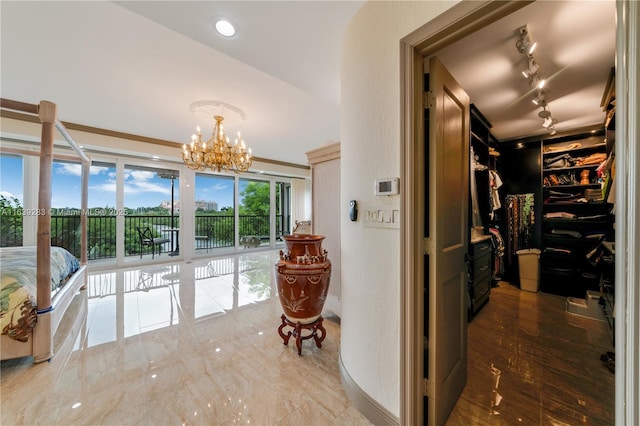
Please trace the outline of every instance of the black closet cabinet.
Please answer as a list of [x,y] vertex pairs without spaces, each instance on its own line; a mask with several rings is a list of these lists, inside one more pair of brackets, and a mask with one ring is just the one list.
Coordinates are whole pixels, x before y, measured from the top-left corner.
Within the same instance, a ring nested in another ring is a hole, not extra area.
[[[482,169],[476,170],[470,165],[475,181],[477,194],[477,209],[483,228],[480,235],[469,234],[467,260],[468,268],[467,281],[468,299],[468,315],[469,321],[489,301],[492,285],[497,278],[494,274],[494,263],[495,255],[489,228],[496,226],[494,218],[491,214],[489,180],[489,170],[497,170],[499,165],[499,156],[490,154],[490,151],[497,151],[497,141],[490,132],[491,124],[472,103],[470,110],[470,142],[475,158],[472,162],[481,165]],[[470,193],[469,200],[469,229],[473,228],[473,205]]]
[[597,172],[598,167],[607,158],[604,131],[598,134],[555,141],[543,141],[542,149],[543,203],[543,251],[541,259],[541,291],[565,296],[584,297],[587,290],[599,290],[599,275],[588,259],[588,254],[593,250],[606,238],[610,238],[613,230],[610,206],[606,201],[606,192],[605,181]]

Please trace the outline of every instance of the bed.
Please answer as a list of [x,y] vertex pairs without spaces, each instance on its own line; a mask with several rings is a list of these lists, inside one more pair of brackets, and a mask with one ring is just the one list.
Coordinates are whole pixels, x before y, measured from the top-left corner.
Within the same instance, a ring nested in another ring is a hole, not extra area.
[[[28,356],[32,356],[35,363],[49,360],[53,355],[53,343],[56,332],[64,315],[78,291],[86,288],[87,278],[87,241],[86,222],[88,178],[91,161],[70,136],[62,123],[57,119],[57,105],[48,101],[42,101],[36,105],[0,98],[0,106],[3,116],[10,110],[32,115],[42,123],[42,129],[39,156],[38,208],[37,227],[35,246],[7,248],[1,250],[1,271],[2,289],[0,295],[2,330],[0,349],[2,360]],[[81,252],[79,260],[62,248],[51,247],[51,179],[53,156],[54,132],[56,128],[77,156],[71,158],[82,161],[81,232]],[[16,152],[23,155],[34,155],[33,151]]]

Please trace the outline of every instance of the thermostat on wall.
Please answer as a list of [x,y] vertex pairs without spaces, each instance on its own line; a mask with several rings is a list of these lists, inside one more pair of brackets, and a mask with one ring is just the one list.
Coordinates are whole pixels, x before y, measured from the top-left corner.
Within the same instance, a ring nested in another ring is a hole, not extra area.
[[399,194],[399,178],[381,178],[375,180],[375,195],[395,195]]

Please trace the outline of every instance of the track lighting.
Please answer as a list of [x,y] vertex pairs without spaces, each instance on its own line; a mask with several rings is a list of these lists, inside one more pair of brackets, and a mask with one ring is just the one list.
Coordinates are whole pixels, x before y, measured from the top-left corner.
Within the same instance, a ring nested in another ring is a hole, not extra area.
[[529,47],[528,54],[531,55],[534,53],[534,52],[537,46],[537,42],[535,42]]
[[[525,53],[529,54],[530,47],[532,46],[527,26],[525,25],[519,29],[520,38],[516,43],[516,47],[520,53]],[[533,45],[535,50],[535,42]]]
[[546,119],[550,117],[551,115],[550,111],[546,109],[548,108],[544,104],[543,109],[543,110],[538,113],[538,116],[541,118]]
[[528,64],[528,68],[526,70],[522,71],[523,76],[528,79],[529,78],[537,74],[539,70],[539,66],[535,61],[533,58],[529,58]]
[[533,75],[529,80],[529,84],[531,88],[540,88],[540,80],[538,76],[539,75]]
[[519,38],[516,43],[516,48],[519,53],[526,56],[527,68],[521,72],[528,81],[530,88],[537,89],[537,96],[531,101],[537,106],[542,107],[538,114],[540,118],[544,119],[542,126],[553,134],[557,133],[554,127],[555,120],[551,117],[551,113],[547,106],[547,102],[543,90],[546,84],[546,80],[540,76],[540,67],[536,61],[533,54],[537,46],[537,42],[532,41],[530,34],[526,25],[518,29]]
[[538,106],[546,106],[546,101],[543,92],[540,90],[539,89],[537,96],[533,99],[532,100],[533,103]]

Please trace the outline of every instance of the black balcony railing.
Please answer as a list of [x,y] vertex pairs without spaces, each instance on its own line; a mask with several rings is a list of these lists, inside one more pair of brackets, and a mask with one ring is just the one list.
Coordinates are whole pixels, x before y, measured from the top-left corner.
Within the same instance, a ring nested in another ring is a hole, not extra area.
[[200,238],[196,239],[196,249],[205,249],[228,247],[234,247],[234,236],[235,220],[234,216],[208,215],[195,215],[195,236],[207,236],[206,241]]
[[[235,238],[235,217],[226,215],[196,215],[195,220],[195,233],[194,244],[196,249],[214,249],[234,246]],[[175,234],[169,233],[172,223],[170,215],[125,215],[124,220],[124,236],[125,256],[137,256],[151,253],[151,247],[142,245],[136,228],[149,227],[155,237],[175,238]],[[87,220],[88,260],[111,258],[116,257],[116,215],[88,215]],[[80,258],[80,215],[51,215],[52,244],[63,247]],[[239,215],[239,236],[251,235],[260,237],[264,244],[269,242],[269,215]],[[282,235],[289,234],[290,216],[277,215],[276,220],[276,239],[281,240]],[[161,245],[162,252],[172,251],[176,243],[172,240]],[[21,240],[22,232],[12,237],[11,241]],[[179,216],[173,216],[173,223],[177,228],[179,221]],[[8,243],[11,234],[3,231],[3,242],[6,234]],[[188,237],[182,234],[182,239],[185,244]],[[22,245],[17,243],[8,245]]]
[[23,216],[16,214],[5,214],[4,211],[0,220],[0,247],[9,247],[22,246],[23,236]]

